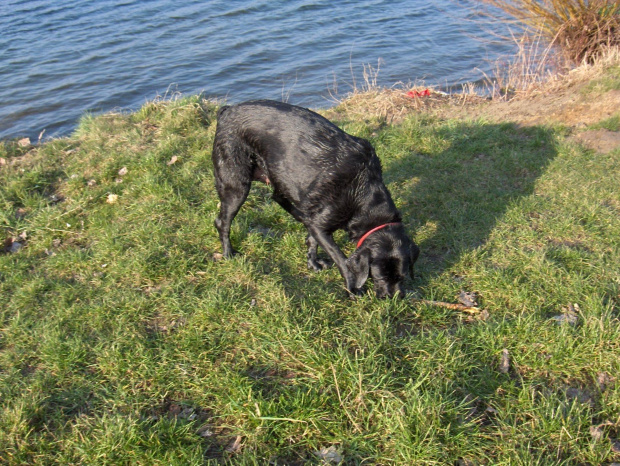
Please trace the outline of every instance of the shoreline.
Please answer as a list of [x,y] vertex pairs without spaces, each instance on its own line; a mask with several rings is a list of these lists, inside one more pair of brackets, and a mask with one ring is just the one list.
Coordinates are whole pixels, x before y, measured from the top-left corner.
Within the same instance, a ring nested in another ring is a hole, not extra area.
[[[510,97],[501,95],[491,99],[491,84],[485,79],[459,85],[445,86],[428,86],[424,84],[410,84],[396,83],[390,87],[381,87],[376,84],[378,71],[369,66],[364,66],[364,81],[358,88],[356,83],[351,90],[342,96],[329,94],[331,101],[328,107],[310,108],[323,114],[336,116],[350,114],[358,119],[363,116],[384,118],[388,122],[397,122],[412,111],[440,111],[438,113],[454,111],[463,116],[467,116],[458,107],[465,107],[470,110],[479,107],[470,114],[478,116],[500,114],[501,112],[480,111],[484,107],[506,107],[505,118],[520,122],[545,122],[544,118],[528,117],[523,115],[524,111],[518,103],[529,100],[544,100],[539,109],[555,105],[553,97],[546,100],[540,96],[547,95],[562,95],[571,90],[579,89],[583,84],[593,80],[606,69],[613,68],[620,63],[620,51],[613,49],[593,65],[583,65],[563,74],[548,75],[543,79],[530,79],[523,83],[523,89],[512,92]],[[109,111],[86,113],[79,119],[118,113],[127,114],[138,113],[143,106],[155,102],[164,102],[193,97],[179,93],[172,93],[170,97],[160,96],[136,108],[119,108]],[[55,139],[71,137],[79,125],[79,120],[69,133],[45,139],[45,129],[39,133],[38,142],[44,142]],[[196,97],[218,105],[223,104],[225,100],[208,98],[204,91]],[[0,139],[7,142],[33,138],[25,136],[17,136]],[[412,97],[412,93],[416,93],[429,89],[432,95]],[[577,117],[570,125],[588,124],[592,122],[592,117],[581,123]],[[617,101],[613,95],[612,108]],[[542,110],[546,115],[553,112]],[[451,92],[459,88],[462,92]],[[574,100],[565,103],[569,106]],[[511,80],[518,82],[518,77]],[[603,114],[610,114],[607,110]]]

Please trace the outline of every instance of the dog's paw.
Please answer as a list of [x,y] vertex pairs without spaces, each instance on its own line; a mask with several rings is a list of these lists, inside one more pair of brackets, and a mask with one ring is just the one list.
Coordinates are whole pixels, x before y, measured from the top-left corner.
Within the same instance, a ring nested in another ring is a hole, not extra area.
[[362,289],[347,289],[349,297],[351,300],[355,300],[360,297],[364,295],[364,290]]
[[[232,249],[226,250],[221,254],[219,253],[214,253],[213,256],[214,260],[218,261],[218,260],[234,258],[233,257],[240,254],[237,250],[230,248]],[[217,258],[215,257],[218,256]]]
[[309,259],[307,263],[309,269],[311,269],[317,272],[323,270],[330,268],[333,265],[331,261],[324,259],[318,258],[315,260],[311,260]]

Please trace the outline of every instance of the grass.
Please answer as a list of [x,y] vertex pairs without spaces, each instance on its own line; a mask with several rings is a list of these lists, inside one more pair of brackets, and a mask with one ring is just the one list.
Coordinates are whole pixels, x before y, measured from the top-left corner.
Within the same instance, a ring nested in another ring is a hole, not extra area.
[[596,124],[592,125],[590,129],[605,129],[609,131],[620,131],[620,112],[607,119],[602,120]]
[[[371,294],[349,301],[337,270],[314,273],[306,269],[303,227],[270,200],[269,187],[256,185],[234,224],[231,238],[243,255],[218,263],[211,256],[220,249],[213,223],[217,209],[210,157],[216,107],[193,97],[172,102],[151,102],[135,113],[85,116],[73,136],[24,149],[6,140],[0,147],[0,223],[3,233],[26,247],[0,257],[0,462],[11,464],[74,463],[87,464],[321,464],[320,451],[329,447],[347,464],[598,464],[620,460],[613,447],[620,435],[620,198],[620,151],[602,155],[571,144],[563,127],[533,127],[447,119],[416,113],[393,125],[371,119],[343,119],[337,123],[350,133],[370,138],[383,162],[385,179],[422,251],[415,279],[408,285],[420,297],[453,301],[460,290],[477,291],[486,319],[399,300],[378,300]],[[577,310],[578,320],[574,325],[553,318]],[[349,254],[353,248],[341,234],[336,239]],[[500,364],[507,349],[508,366]]]
[[608,68],[606,73],[598,79],[593,80],[586,86],[585,91],[597,94],[613,90],[620,90],[620,66],[616,65]]

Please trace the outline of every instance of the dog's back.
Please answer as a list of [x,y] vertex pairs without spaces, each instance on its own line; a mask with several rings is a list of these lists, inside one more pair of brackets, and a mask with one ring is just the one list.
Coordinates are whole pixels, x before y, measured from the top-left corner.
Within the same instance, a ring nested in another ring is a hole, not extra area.
[[215,146],[228,145],[230,154],[243,154],[247,159],[236,161],[240,166],[242,162],[255,164],[268,178],[275,188],[295,204],[300,203],[319,188],[322,196],[328,193],[327,187],[333,185],[335,189],[341,188],[365,171],[381,175],[380,163],[371,146],[366,140],[349,135],[320,115],[307,109],[275,101],[259,100],[221,108],[218,115]]

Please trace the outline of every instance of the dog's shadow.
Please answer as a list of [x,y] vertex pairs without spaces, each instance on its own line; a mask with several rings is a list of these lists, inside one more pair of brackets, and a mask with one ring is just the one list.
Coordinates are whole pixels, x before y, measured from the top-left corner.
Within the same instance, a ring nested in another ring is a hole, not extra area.
[[[383,163],[384,179],[391,192],[407,226],[419,244],[421,252],[416,268],[415,288],[424,288],[434,278],[449,270],[463,254],[484,244],[498,221],[512,204],[533,193],[537,181],[557,153],[556,144],[551,130],[540,126],[520,127],[512,123],[490,124],[471,122],[425,125],[423,119],[412,119],[397,127],[384,129],[373,142]],[[405,142],[400,149],[393,146],[399,141]],[[395,150],[401,151],[397,156],[389,153]]]

